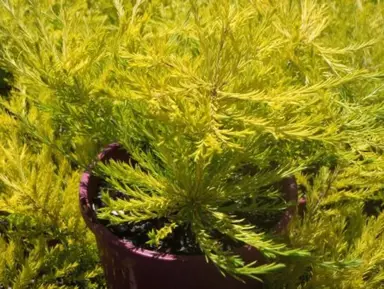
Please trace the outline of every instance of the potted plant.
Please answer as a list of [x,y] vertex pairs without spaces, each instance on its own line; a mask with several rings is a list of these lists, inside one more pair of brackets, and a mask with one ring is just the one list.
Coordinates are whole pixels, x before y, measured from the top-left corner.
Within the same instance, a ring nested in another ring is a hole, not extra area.
[[[96,164],[94,169],[99,173],[83,173],[80,190],[81,209],[86,222],[96,236],[108,284],[113,288],[260,288],[260,275],[281,268],[282,264],[266,263],[266,258],[273,259],[277,256],[307,256],[307,252],[298,250],[288,250],[284,244],[275,244],[259,228],[269,228],[271,232],[281,232],[287,225],[294,212],[297,199],[297,190],[294,178],[287,178],[278,185],[268,186],[264,179],[261,184],[251,166],[242,165],[240,159],[233,155],[232,164],[238,163],[237,167],[228,167],[222,163],[218,165],[223,169],[211,175],[201,175],[200,189],[196,192],[197,184],[190,183],[185,189],[180,188],[182,179],[172,179],[175,171],[167,171],[166,166],[183,163],[175,161],[164,163],[154,155],[162,156],[154,150],[139,156],[143,153],[139,147],[131,154],[119,144],[111,144],[99,156],[100,163]],[[197,173],[196,163],[190,162],[189,170],[178,172],[185,177]],[[257,174],[273,181],[274,177],[272,171]],[[170,179],[162,178],[163,183],[158,182],[161,175]],[[225,278],[220,274],[219,270],[230,277]],[[212,264],[206,263],[206,258]]]

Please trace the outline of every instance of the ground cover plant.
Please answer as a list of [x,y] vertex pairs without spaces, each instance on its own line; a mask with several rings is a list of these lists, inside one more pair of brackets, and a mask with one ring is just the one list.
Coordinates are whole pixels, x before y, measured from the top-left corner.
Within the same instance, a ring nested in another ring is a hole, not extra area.
[[[246,152],[246,160],[263,169],[256,180],[262,183],[294,174],[299,182],[301,195],[307,198],[307,210],[294,219],[287,234],[276,240],[291,248],[308,250],[312,257],[301,259],[282,256],[275,260],[287,267],[265,278],[267,288],[383,288],[383,216],[380,211],[383,192],[384,95],[383,90],[383,4],[379,1],[222,1],[0,1],[0,65],[12,74],[13,91],[7,98],[3,92],[1,116],[3,156],[1,194],[6,218],[23,224],[2,230],[4,252],[8,252],[0,274],[0,285],[17,288],[33,280],[41,280],[27,286],[59,286],[53,278],[64,278],[67,286],[98,286],[99,269],[91,269],[97,264],[93,239],[75,240],[84,234],[84,225],[77,231],[71,222],[79,222],[77,208],[73,204],[76,198],[76,181],[80,167],[86,167],[104,145],[118,140],[152,174],[153,180],[175,183],[175,179],[191,183],[199,167],[213,176],[228,172],[229,166],[221,169],[217,160],[227,160]],[[63,208],[57,204],[64,195],[68,197],[67,211],[61,220],[42,222],[43,216],[31,211],[49,206],[57,217]],[[65,278],[54,271],[39,275],[50,262],[59,268],[71,267],[76,272]],[[59,256],[61,250],[75,250],[82,245],[90,247],[81,258]],[[52,192],[52,199],[31,195],[31,203],[22,195],[38,185],[43,192]],[[23,230],[36,232],[36,238],[29,233],[25,247],[29,254],[24,258],[14,248],[23,241]],[[52,234],[66,244],[47,245],[46,228],[52,228]],[[112,169],[103,168],[112,181],[117,179],[121,168],[117,165]],[[155,156],[161,158],[168,168],[163,175],[156,168]],[[109,213],[117,208],[115,203],[102,214],[104,218],[120,222]],[[137,220],[159,211],[132,212]],[[185,174],[172,179],[172,163]],[[150,152],[137,149],[144,144],[150,146]],[[143,197],[146,207],[153,200]],[[86,274],[98,276],[87,281]],[[80,283],[71,283],[70,278],[78,279]],[[58,186],[51,190],[42,185]],[[114,202],[105,195],[105,202]],[[53,181],[44,182],[54,174]]]

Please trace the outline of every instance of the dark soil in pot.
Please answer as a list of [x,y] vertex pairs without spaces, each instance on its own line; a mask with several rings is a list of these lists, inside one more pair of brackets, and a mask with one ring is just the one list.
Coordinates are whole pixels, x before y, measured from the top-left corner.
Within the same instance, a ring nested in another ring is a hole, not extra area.
[[[159,229],[167,223],[167,219],[163,218],[159,219],[154,219],[128,224],[129,223],[114,225],[106,220],[98,219],[98,221],[109,229],[114,234],[120,238],[131,241],[135,246],[149,250],[153,250],[164,253],[174,254],[197,255],[202,253],[196,242],[193,233],[188,226],[175,228],[171,234],[160,242],[160,246],[157,247],[146,243],[149,242],[148,233],[154,229]],[[94,200],[94,208],[96,212],[100,208],[106,207],[101,200],[101,192],[103,188],[108,187],[104,181],[99,188],[97,197]],[[124,198],[124,194],[114,191],[113,196],[117,198]]]
[[[195,239],[194,234],[188,224],[175,228],[172,233],[161,241],[159,246],[147,244],[148,239],[148,233],[154,229],[159,229],[169,222],[166,218],[161,218],[159,219],[152,219],[129,224],[128,223],[116,225],[111,224],[109,221],[100,219],[97,220],[109,229],[115,235],[122,239],[128,240],[138,247],[163,253],[181,255],[199,255],[203,254]],[[234,241],[217,231],[210,232],[213,237],[222,241],[224,247],[222,248],[228,250],[241,247],[245,244]],[[109,186],[103,181],[99,188],[97,197],[94,200],[94,207],[95,211],[106,206],[101,199],[101,193],[102,189]],[[115,198],[119,198],[126,199],[123,193],[112,191],[111,195]]]

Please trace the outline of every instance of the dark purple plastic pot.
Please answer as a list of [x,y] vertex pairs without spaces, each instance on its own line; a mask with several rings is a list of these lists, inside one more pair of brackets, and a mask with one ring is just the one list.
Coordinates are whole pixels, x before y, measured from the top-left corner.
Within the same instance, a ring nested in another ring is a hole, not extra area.
[[[201,255],[192,256],[164,254],[135,247],[131,242],[119,238],[98,222],[92,206],[92,201],[96,195],[98,186],[101,179],[93,175],[89,172],[85,172],[82,176],[80,187],[80,204],[82,214],[87,225],[95,235],[109,289],[253,289],[262,288],[262,284],[255,280],[247,280],[243,283],[229,276],[224,277],[211,262],[207,263],[205,257]],[[111,144],[97,158],[104,163],[110,159],[129,161],[129,155],[116,144]],[[295,180],[291,178],[283,181],[283,193],[287,201],[297,201],[297,190]],[[255,248],[243,247],[237,251],[247,262],[258,260],[260,264],[265,262],[261,254]],[[285,212],[275,229],[279,233],[286,228],[295,210],[294,205]]]

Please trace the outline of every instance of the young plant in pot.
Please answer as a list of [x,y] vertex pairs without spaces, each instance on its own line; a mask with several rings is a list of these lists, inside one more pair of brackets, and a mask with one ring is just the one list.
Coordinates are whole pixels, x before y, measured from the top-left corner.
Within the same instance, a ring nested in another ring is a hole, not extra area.
[[190,154],[177,159],[165,142],[156,148],[144,148],[132,143],[110,144],[99,156],[100,163],[96,163],[92,174],[88,172],[83,175],[80,194],[83,214],[87,223],[96,236],[108,283],[111,288],[260,288],[260,275],[282,268],[283,264],[275,263],[274,259],[279,256],[305,257],[309,254],[303,250],[289,250],[284,244],[276,243],[269,234],[279,233],[286,229],[289,221],[296,209],[297,191],[295,180],[289,176],[289,171],[276,168],[258,168],[250,164],[250,159],[230,151],[224,154],[212,155],[210,160],[202,156],[195,162]]

